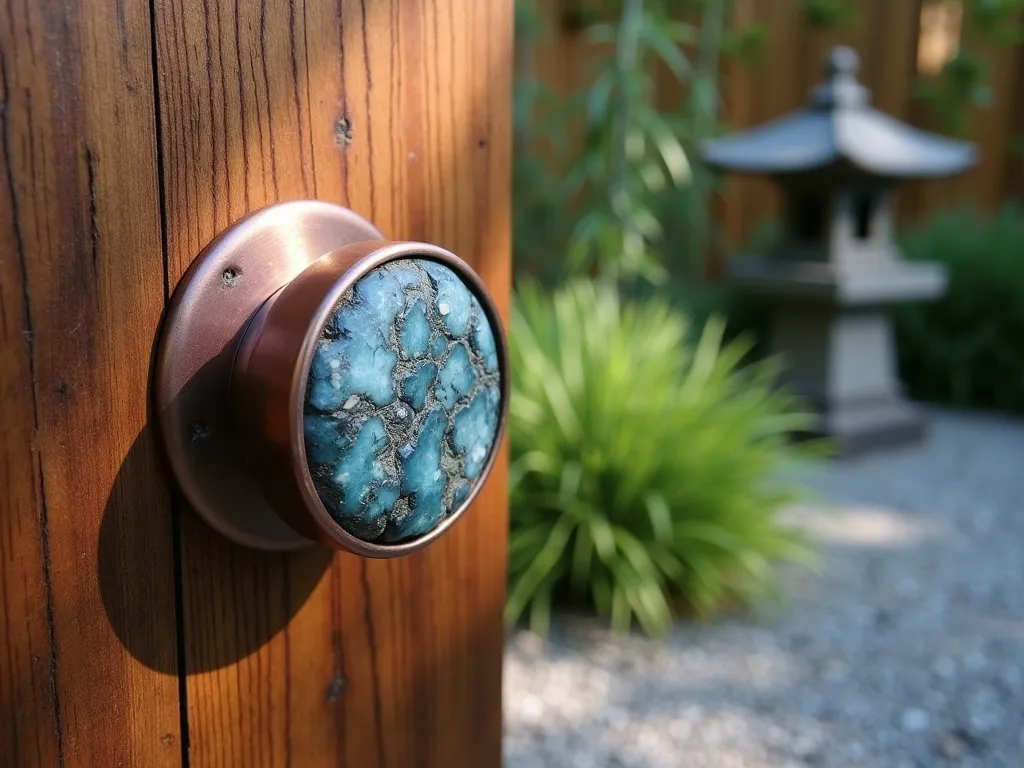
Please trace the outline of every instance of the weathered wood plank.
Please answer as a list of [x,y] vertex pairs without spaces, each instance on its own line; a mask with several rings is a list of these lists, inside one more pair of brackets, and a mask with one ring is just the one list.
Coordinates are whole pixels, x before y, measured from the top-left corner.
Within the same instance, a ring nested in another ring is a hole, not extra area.
[[181,756],[175,645],[174,592],[168,497],[146,425],[150,352],[164,300],[148,4],[139,1],[5,3],[0,9],[0,121],[3,187],[0,193],[0,388],[3,394],[0,427],[0,589],[5,624],[0,638],[0,751],[12,765],[179,765]]
[[[357,2],[267,0],[261,3],[219,4],[188,0],[157,4],[156,24],[170,285],[176,282],[200,248],[232,219],[277,200],[312,197],[350,205],[394,238],[428,240],[452,249],[475,265],[506,312],[509,292],[510,99],[512,2],[386,0]],[[500,685],[507,479],[501,463],[476,504],[454,530],[427,551],[396,561],[372,561],[314,550],[288,556],[248,553],[219,540],[189,513],[181,519],[188,711],[191,765],[497,766],[500,761]]]

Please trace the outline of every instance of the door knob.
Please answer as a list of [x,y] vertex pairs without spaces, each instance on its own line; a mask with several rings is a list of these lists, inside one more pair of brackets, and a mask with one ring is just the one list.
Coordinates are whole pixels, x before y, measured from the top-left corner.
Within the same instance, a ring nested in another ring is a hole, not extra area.
[[458,256],[431,244],[386,241],[375,227],[348,209],[322,202],[297,201],[264,208],[232,225],[198,256],[174,291],[157,345],[154,396],[159,433],[170,469],[188,503],[214,528],[237,543],[263,549],[289,550],[319,541],[366,556],[389,557],[414,550],[441,535],[469,506],[494,462],[507,411],[509,366],[499,316],[479,277]]

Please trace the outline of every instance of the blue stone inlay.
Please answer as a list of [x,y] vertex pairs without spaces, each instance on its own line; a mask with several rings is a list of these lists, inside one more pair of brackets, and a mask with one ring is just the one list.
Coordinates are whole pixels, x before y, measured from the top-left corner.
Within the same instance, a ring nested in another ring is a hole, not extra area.
[[426,403],[430,388],[433,384],[437,373],[437,365],[429,362],[423,364],[414,372],[410,374],[403,380],[401,399],[410,404],[415,410],[419,411],[423,409]]
[[448,268],[438,263],[424,261],[419,263],[427,273],[436,291],[435,307],[449,333],[457,337],[464,336],[470,320],[473,296],[459,277]]
[[493,439],[499,417],[500,395],[497,389],[485,388],[475,394],[469,405],[456,414],[453,435],[453,441],[456,451],[465,457],[465,477],[474,479],[482,468],[489,454],[489,439]]
[[399,495],[397,484],[389,479],[379,456],[388,445],[388,436],[383,420],[379,417],[372,417],[363,423],[355,439],[340,451],[332,482],[338,493],[337,511],[346,527],[355,527],[363,534],[371,532],[382,533],[386,522],[382,515],[393,507]]
[[441,408],[435,408],[428,413],[422,427],[415,447],[401,456],[402,481],[401,492],[408,495],[408,513],[391,523],[393,538],[399,539],[426,533],[440,521],[444,513],[443,498],[447,479],[442,469],[442,441],[449,422],[447,412]]
[[448,347],[449,343],[448,339],[443,335],[439,333],[433,339],[430,346],[430,355],[433,359],[438,360],[442,358]]
[[426,313],[425,303],[421,300],[417,300],[412,306],[403,320],[400,339],[402,350],[406,357],[419,357],[426,353],[430,339],[431,329]]
[[339,451],[349,442],[344,433],[344,421],[332,415],[308,414],[304,417],[304,432],[307,457],[311,463],[320,464],[329,463],[335,459]]
[[345,401],[345,396],[341,393],[342,378],[340,357],[344,354],[344,345],[339,342],[325,342],[321,348],[323,353],[314,356],[309,375],[307,403],[318,411],[329,412],[341,407]]
[[456,344],[449,355],[438,376],[438,385],[435,390],[436,395],[445,408],[451,410],[459,399],[472,391],[476,378],[468,351],[464,345]]
[[456,273],[438,262],[418,259],[391,262],[363,276],[339,303],[323,331],[315,351],[308,378],[304,424],[306,453],[314,483],[327,511],[351,534],[368,541],[395,542],[426,534],[468,499],[493,449],[500,414],[501,386],[495,331],[476,297]]
[[390,343],[395,317],[404,306],[403,292],[400,282],[393,275],[377,269],[364,277],[355,285],[355,299],[349,302],[344,313],[336,311],[324,332],[337,338],[321,346],[315,355],[310,373],[311,387],[306,401],[309,405],[321,412],[333,411],[347,403],[354,396],[364,396],[380,407],[395,399],[393,373],[399,357]]
[[466,482],[462,482],[456,489],[453,499],[455,505],[461,504],[463,502],[468,498],[471,486]]
[[415,268],[413,261],[405,261],[401,262],[392,262],[388,267],[389,271],[399,282],[403,288],[417,288],[420,284],[422,280],[422,270]]
[[475,351],[483,357],[484,367],[489,372],[495,372],[498,368],[498,360],[496,344],[491,325],[475,296],[471,298],[474,313],[473,330],[471,337],[471,342]]

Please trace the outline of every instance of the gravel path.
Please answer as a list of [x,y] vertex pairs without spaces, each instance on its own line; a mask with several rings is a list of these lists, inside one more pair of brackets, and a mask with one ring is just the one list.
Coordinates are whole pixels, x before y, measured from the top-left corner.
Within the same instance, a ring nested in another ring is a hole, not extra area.
[[924,445],[830,465],[810,481],[836,508],[830,512],[800,510],[795,514],[824,541],[826,558],[821,574],[787,573],[789,601],[775,613],[703,627],[681,623],[665,643],[610,635],[591,620],[562,618],[546,643],[523,631],[509,638],[505,676],[506,758],[507,768],[572,767],[687,768],[745,766],[868,766],[875,768],[958,766],[1024,766],[1024,422],[935,412],[931,439]]

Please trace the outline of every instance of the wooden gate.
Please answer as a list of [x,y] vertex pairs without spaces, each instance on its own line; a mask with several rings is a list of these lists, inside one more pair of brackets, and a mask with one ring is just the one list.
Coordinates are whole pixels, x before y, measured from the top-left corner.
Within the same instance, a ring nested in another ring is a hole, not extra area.
[[161,465],[147,412],[152,349],[167,297],[195,255],[214,235],[247,212],[284,199],[315,198],[345,204],[370,219],[390,237],[435,242],[463,256],[481,275],[504,313],[509,297],[509,191],[512,0],[38,0],[11,0],[0,7],[0,408],[0,750],[5,765],[32,766],[496,766],[500,763],[500,690],[507,508],[504,460],[464,519],[435,545],[408,557],[379,562],[318,549],[287,555],[245,551],[216,536],[174,497]]

